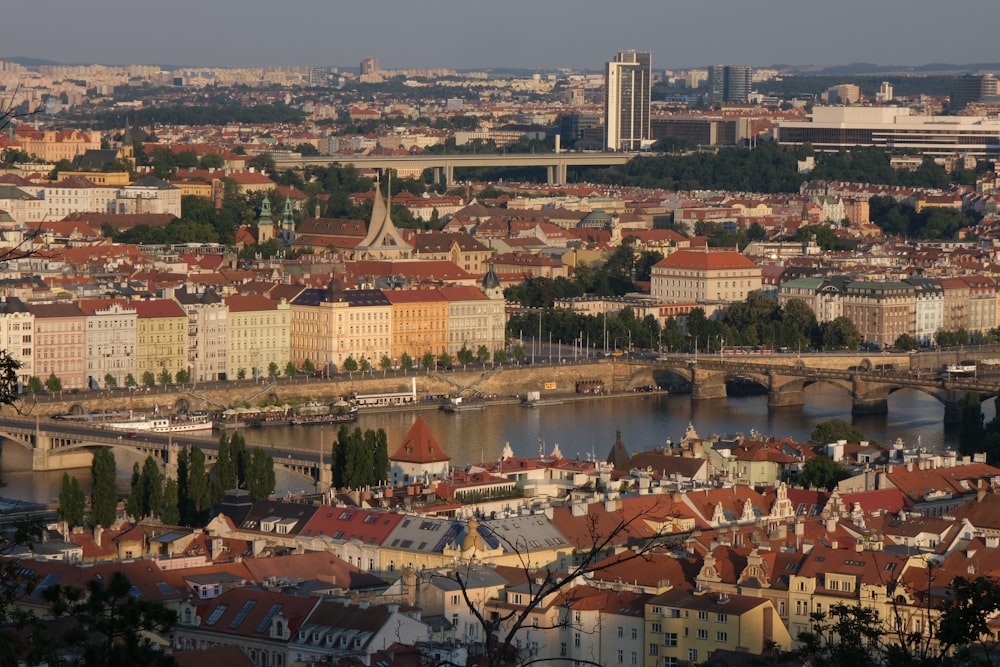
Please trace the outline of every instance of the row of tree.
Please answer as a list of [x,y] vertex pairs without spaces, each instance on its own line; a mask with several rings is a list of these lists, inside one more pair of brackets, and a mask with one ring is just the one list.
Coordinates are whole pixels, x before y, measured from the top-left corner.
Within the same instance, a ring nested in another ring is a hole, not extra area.
[[389,463],[387,447],[387,435],[384,429],[361,431],[360,427],[351,430],[346,426],[341,426],[332,448],[332,462],[333,482],[335,487],[356,489],[381,483],[387,480]]

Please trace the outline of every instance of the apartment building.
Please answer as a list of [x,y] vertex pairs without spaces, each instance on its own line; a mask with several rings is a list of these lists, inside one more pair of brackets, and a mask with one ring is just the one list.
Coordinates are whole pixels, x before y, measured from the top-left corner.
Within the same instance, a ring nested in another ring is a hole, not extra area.
[[49,303],[47,304],[28,304],[27,309],[34,317],[34,375],[44,381],[54,374],[59,379],[63,389],[87,389],[86,374],[86,314],[74,303]]
[[88,387],[93,388],[112,386],[123,387],[130,376],[136,382],[141,378],[137,373],[137,311],[133,304],[123,300],[99,299],[79,301],[79,306],[86,316],[86,370]]
[[187,343],[188,331],[188,321],[186,313],[175,301],[167,299],[137,301],[132,304],[137,313],[136,336],[136,380],[141,383],[148,381],[150,375],[158,382],[161,375],[165,370],[173,380],[180,370],[188,371]]
[[290,339],[290,305],[286,300],[275,301],[266,297],[249,295],[233,295],[224,298],[227,309],[227,379],[238,379],[242,377],[254,379],[267,377],[274,363],[280,375],[289,359]]
[[704,307],[707,315],[730,303],[745,300],[749,293],[762,288],[761,268],[740,253],[732,250],[710,250],[706,248],[701,250],[681,249],[671,254],[652,267],[651,274],[651,297],[666,302],[696,302]]

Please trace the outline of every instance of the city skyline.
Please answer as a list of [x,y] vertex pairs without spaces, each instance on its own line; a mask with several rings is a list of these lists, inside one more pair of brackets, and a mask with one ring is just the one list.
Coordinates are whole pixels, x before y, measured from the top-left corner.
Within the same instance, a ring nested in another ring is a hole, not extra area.
[[[985,0],[967,0],[961,9],[976,20],[962,22],[962,39],[948,38],[947,26],[955,24],[955,7],[926,0],[888,0],[875,4],[849,0],[833,5],[806,7],[784,0],[769,3],[766,12],[745,11],[738,16],[720,0],[669,6],[648,0],[634,0],[625,7],[603,3],[576,4],[571,14],[561,4],[541,5],[514,0],[500,9],[474,8],[454,0],[434,0],[429,4],[387,3],[379,14],[362,5],[333,6],[313,0],[303,0],[293,9],[253,1],[242,3],[238,14],[220,3],[179,0],[170,6],[126,4],[120,0],[99,0],[83,5],[46,0],[15,5],[5,11],[5,24],[30,26],[38,17],[58,13],[60,21],[46,27],[43,39],[36,30],[16,30],[5,37],[3,57],[41,58],[64,63],[165,64],[187,67],[335,66],[356,68],[363,58],[376,55],[384,69],[417,68],[473,69],[495,67],[527,68],[560,67],[600,70],[610,54],[625,49],[649,50],[661,69],[701,67],[722,62],[763,67],[778,64],[829,66],[863,61],[884,65],[960,64],[996,61],[990,30],[1000,15],[1000,7]],[[622,21],[622,17],[645,16],[643,21]]]

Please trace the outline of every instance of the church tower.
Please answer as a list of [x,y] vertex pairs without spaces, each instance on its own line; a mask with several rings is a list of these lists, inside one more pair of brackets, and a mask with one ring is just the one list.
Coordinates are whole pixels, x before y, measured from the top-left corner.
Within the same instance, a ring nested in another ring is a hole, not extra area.
[[261,206],[260,213],[257,224],[257,240],[258,244],[262,244],[274,238],[275,237],[274,226],[269,198],[265,195],[262,201]]
[[391,195],[389,191],[392,187],[387,187],[386,201],[382,200],[379,181],[376,181],[376,188],[372,212],[366,236],[354,249],[354,260],[362,260],[367,259],[380,260],[404,259],[409,257],[412,251],[412,246],[405,241],[391,219]]
[[286,246],[290,246],[295,238],[295,234],[294,213],[292,203],[289,196],[287,196],[284,205],[282,218],[281,239]]

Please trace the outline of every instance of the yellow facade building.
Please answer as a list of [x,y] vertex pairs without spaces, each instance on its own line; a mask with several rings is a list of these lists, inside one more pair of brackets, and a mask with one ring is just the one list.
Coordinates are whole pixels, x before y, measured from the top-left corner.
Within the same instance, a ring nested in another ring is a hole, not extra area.
[[448,349],[448,331],[449,301],[436,289],[412,289],[410,290],[385,290],[384,295],[391,305],[391,357],[398,360],[404,353],[410,356],[416,363],[428,352],[434,354],[436,359]]
[[145,383],[149,380],[148,372],[158,381],[164,370],[170,373],[172,381],[180,370],[188,371],[187,354],[187,344],[188,322],[185,312],[175,301],[163,299],[139,301],[129,305],[136,310],[136,382]]
[[260,296],[235,295],[224,298],[228,309],[228,322],[227,379],[268,377],[276,369],[280,375],[289,360],[290,336],[290,305],[286,300],[276,301]]

